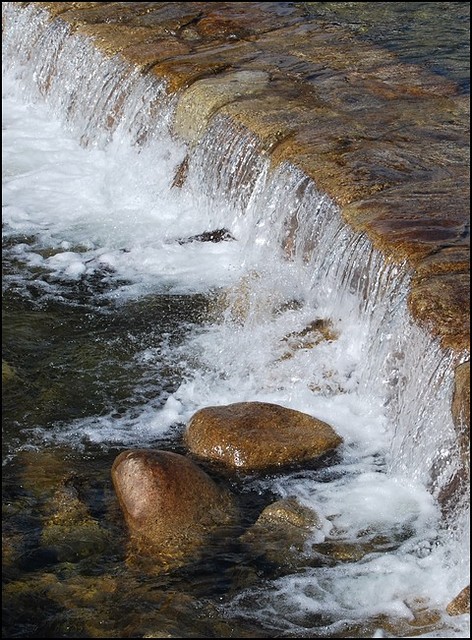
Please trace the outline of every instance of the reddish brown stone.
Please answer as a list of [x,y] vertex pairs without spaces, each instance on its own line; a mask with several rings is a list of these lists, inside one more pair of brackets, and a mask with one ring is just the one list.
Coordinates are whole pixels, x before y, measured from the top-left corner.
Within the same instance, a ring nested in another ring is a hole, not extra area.
[[243,402],[222,406],[207,407],[198,411],[189,422],[185,435],[185,441],[191,452],[200,457],[242,470],[264,470],[312,460],[325,453],[332,451],[341,444],[342,440],[328,424],[307,414],[270,403],[254,402]]
[[229,523],[234,516],[234,508],[230,498],[210,477],[186,457],[175,453],[157,450],[136,450],[122,452],[115,460],[112,467],[112,478],[115,490],[129,530],[133,553],[151,557],[164,567],[177,566],[194,554],[207,542],[209,535],[218,528]]

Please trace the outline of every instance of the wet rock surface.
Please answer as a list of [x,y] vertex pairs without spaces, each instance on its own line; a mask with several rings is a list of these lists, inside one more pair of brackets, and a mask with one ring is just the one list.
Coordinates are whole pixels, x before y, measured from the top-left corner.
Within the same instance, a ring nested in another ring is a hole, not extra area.
[[191,452],[197,456],[229,467],[246,471],[263,470],[291,465],[312,460],[322,455],[334,451],[343,441],[328,424],[307,414],[270,403],[254,402],[243,402],[224,406],[207,407],[200,410],[191,418],[185,433],[185,442]]
[[448,604],[447,608],[447,612],[452,616],[465,614],[470,613],[470,585],[468,585]]
[[[174,130],[193,145],[216,117],[224,117],[256,135],[262,153],[269,155],[274,169],[286,161],[300,168],[339,205],[347,225],[369,237],[376,248],[412,273],[410,308],[413,316],[448,348],[461,355],[469,352],[469,238],[468,99],[454,82],[398,60],[394,54],[358,40],[338,26],[305,17],[293,6],[282,11],[280,3],[15,3],[21,6],[34,5],[47,10],[52,20],[66,21],[74,33],[91,39],[104,54],[119,57],[145,74],[166,78],[168,94],[178,98],[179,117]],[[70,540],[75,548],[84,536],[93,544],[100,537],[99,554],[108,539],[95,523],[61,461],[43,460],[44,479],[36,468],[25,472],[22,482],[32,494],[53,498],[34,523],[42,532],[42,567],[49,562],[75,561],[66,551]],[[32,594],[38,594],[43,610],[54,602],[66,607],[79,605],[81,620],[63,616],[61,626],[44,630],[52,636],[75,633],[116,638],[116,629],[104,629],[100,620],[86,608],[92,599],[108,597],[129,587],[112,577],[84,578],[79,584],[39,572],[27,582],[11,582],[4,593],[17,609],[19,601],[28,609]],[[170,593],[167,613],[164,605],[155,619],[143,624],[126,616],[127,592],[121,599],[129,634],[147,637],[179,637],[166,616],[193,615],[192,603],[182,603]],[[382,625],[394,636],[433,630],[439,616],[415,604],[413,622],[401,624],[379,618],[347,631],[364,637]],[[467,454],[470,407],[470,364],[458,366],[452,413],[461,438],[461,453]],[[167,539],[170,529],[179,527],[178,516],[158,531],[164,540],[170,567],[178,566],[182,556],[191,557],[194,549]],[[354,561],[362,557],[366,549],[328,545],[319,549],[337,561]],[[15,531],[7,535],[4,550],[8,565],[14,565],[24,550],[24,542]],[[449,615],[460,615],[471,609],[468,587],[448,606]],[[146,526],[154,530],[150,519],[142,525],[130,519],[134,539],[147,548]],[[149,607],[166,599],[166,593],[140,590],[139,597]],[[290,346],[305,348],[309,334],[288,335]],[[200,628],[201,635],[216,633],[206,621]],[[184,166],[175,186],[186,180]],[[12,506],[21,513],[24,502]],[[84,556],[95,551],[83,546]],[[44,486],[53,474],[53,486]],[[257,79],[256,87],[246,80]],[[191,240],[214,241],[205,237]]]
[[314,511],[303,506],[295,499],[284,499],[271,504],[264,509],[255,523],[241,536],[241,540],[249,549],[254,556],[263,556],[265,561],[272,563],[278,569],[293,569],[306,563],[306,546],[314,528],[320,528],[320,519]]
[[202,470],[186,457],[175,453],[157,450],[135,450],[124,452],[117,457],[112,468],[112,481],[130,533],[131,544],[137,556],[151,556],[162,568],[176,567],[190,558],[207,542],[210,535],[218,528],[233,522],[235,510],[230,497]]
[[[330,8],[317,7],[307,12],[300,3],[39,3],[28,3],[47,10],[52,19],[66,21],[75,33],[88,37],[108,56],[119,54],[126,63],[166,80],[168,92],[177,96],[175,133],[194,144],[216,115],[227,117],[254,133],[275,166],[286,161],[301,169],[340,206],[347,225],[366,235],[387,258],[404,264],[413,274],[410,304],[412,315],[446,347],[460,353],[470,351],[469,171],[469,101],[459,84],[420,65],[407,63],[386,49],[359,38],[354,28],[346,29],[328,19]],[[454,251],[462,253],[460,262],[450,257]]]

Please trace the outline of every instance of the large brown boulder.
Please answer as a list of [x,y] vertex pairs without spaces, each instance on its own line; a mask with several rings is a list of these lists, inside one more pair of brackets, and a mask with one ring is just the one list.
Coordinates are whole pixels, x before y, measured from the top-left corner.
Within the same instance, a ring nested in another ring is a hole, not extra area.
[[112,478],[115,490],[129,530],[132,555],[150,557],[165,570],[179,566],[196,554],[220,526],[228,525],[235,515],[233,504],[228,494],[222,489],[202,470],[185,456],[161,450],[136,450],[122,452],[115,460],[112,469]]
[[221,463],[232,468],[244,470],[263,470],[308,461],[335,449],[343,441],[328,424],[310,415],[274,404],[259,402],[244,402],[221,406],[213,406],[204,408],[196,412],[188,424],[185,435],[185,441],[191,452],[200,457]]

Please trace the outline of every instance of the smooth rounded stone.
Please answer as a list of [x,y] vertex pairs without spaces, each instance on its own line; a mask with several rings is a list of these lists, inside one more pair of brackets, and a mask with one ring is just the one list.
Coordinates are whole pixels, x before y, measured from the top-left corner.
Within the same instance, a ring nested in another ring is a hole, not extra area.
[[130,535],[132,558],[149,557],[164,569],[174,568],[183,564],[197,553],[209,540],[212,534],[234,522],[236,512],[230,495],[216,484],[208,475],[189,459],[179,454],[160,450],[140,450],[122,452],[115,460],[112,467],[112,480]]
[[256,94],[266,87],[269,82],[269,74],[262,71],[236,71],[238,72],[220,74],[216,77],[202,79],[195,82],[187,89],[179,100],[176,110],[174,125],[174,132],[188,142],[193,144],[197,142],[204,132],[212,115],[222,106],[239,98]]
[[259,402],[244,402],[221,406],[213,406],[204,408],[196,412],[189,422],[185,434],[185,441],[191,452],[202,458],[208,459],[236,469],[247,471],[262,471],[308,461],[337,448],[342,442],[342,438],[326,423],[305,413],[283,407],[275,404]]
[[452,616],[460,615],[470,613],[470,585],[468,585],[447,605],[446,609],[447,613]]

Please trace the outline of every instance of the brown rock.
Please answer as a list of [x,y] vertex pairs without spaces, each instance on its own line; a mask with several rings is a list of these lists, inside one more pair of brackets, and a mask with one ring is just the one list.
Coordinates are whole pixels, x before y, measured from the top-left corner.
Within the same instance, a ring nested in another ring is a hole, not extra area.
[[[36,5],[41,8],[46,9],[51,18],[55,18],[59,15],[63,13],[72,9],[90,9],[94,7],[97,7],[105,3],[97,2],[37,2]],[[27,5],[32,3],[21,3]]]
[[452,415],[458,436],[458,442],[461,462],[462,466],[459,472],[465,486],[464,487],[470,486],[470,360],[458,366],[455,371],[455,381],[452,405]]
[[279,567],[293,567],[307,561],[304,556],[305,546],[313,529],[320,526],[319,518],[314,511],[300,504],[296,499],[290,498],[276,501],[264,509],[255,523],[241,536],[241,540],[256,555],[263,556],[270,562]]
[[244,402],[223,406],[206,407],[200,410],[193,416],[188,425],[185,436],[186,444],[194,454],[240,470],[262,470],[310,460],[334,449],[343,441],[329,425],[307,414],[274,404],[258,402]]
[[438,496],[438,500],[444,514],[450,518],[454,518],[455,506],[460,501],[467,500],[470,490],[470,362],[468,361],[456,367],[454,388],[452,404],[452,416],[457,435],[457,442],[459,454],[459,464],[448,483],[442,488]]
[[6,384],[20,380],[14,368],[4,360],[2,358],[2,384]]
[[115,490],[128,527],[134,552],[138,555],[150,556],[165,568],[177,566],[196,553],[218,527],[229,523],[234,515],[233,505],[228,495],[205,473],[185,456],[160,450],[137,450],[123,452],[116,458],[112,467],[112,478]]
[[324,341],[333,341],[338,338],[338,334],[333,328],[331,320],[317,319],[309,323],[303,330],[292,332],[283,338],[283,342],[287,343],[288,351],[283,354],[281,358],[286,359],[292,357],[297,350],[302,349],[310,349]]
[[[95,46],[109,56],[120,53],[124,63],[165,80],[168,93],[180,94],[175,124],[177,133],[190,143],[201,139],[216,112],[254,135],[262,152],[269,154],[273,168],[286,162],[299,168],[341,207],[344,221],[355,230],[368,235],[375,248],[397,263],[422,272],[412,279],[411,315],[441,340],[441,345],[459,352],[470,349],[467,325],[470,289],[455,264],[451,273],[441,260],[442,276],[424,278],[422,262],[445,250],[465,246],[470,206],[467,193],[470,180],[469,99],[453,81],[414,64],[402,63],[394,53],[356,37],[353,31],[318,16],[306,15],[302,6],[271,3],[79,3],[46,2],[29,4],[48,11],[51,20],[66,21],[73,30],[92,39]],[[110,104],[110,119],[113,124],[120,113],[119,106]],[[468,252],[464,252],[465,269],[471,264]]]
[[41,535],[41,546],[47,549],[53,549],[56,556],[60,562],[75,562],[83,558],[102,553],[111,544],[107,531],[101,527],[98,521],[92,517],[84,503],[80,498],[78,493],[71,480],[58,487],[47,506],[48,513],[45,514]]
[[239,71],[234,73],[219,74],[215,77],[197,80],[183,94],[178,103],[174,123],[174,130],[177,135],[191,143],[196,143],[207,128],[211,117],[221,106],[244,96],[256,94],[266,87],[269,81],[269,77],[267,73],[259,71]]
[[441,346],[447,349],[451,349],[459,353],[470,352],[470,273],[454,273],[429,277],[421,280],[413,279],[409,302],[409,307],[414,317],[434,335],[440,339]]
[[452,411],[454,423],[459,430],[464,430],[470,433],[470,360],[456,367],[455,376],[455,382],[452,406]]
[[449,615],[453,616],[465,614],[470,612],[470,585],[468,585],[447,605],[446,610]]

